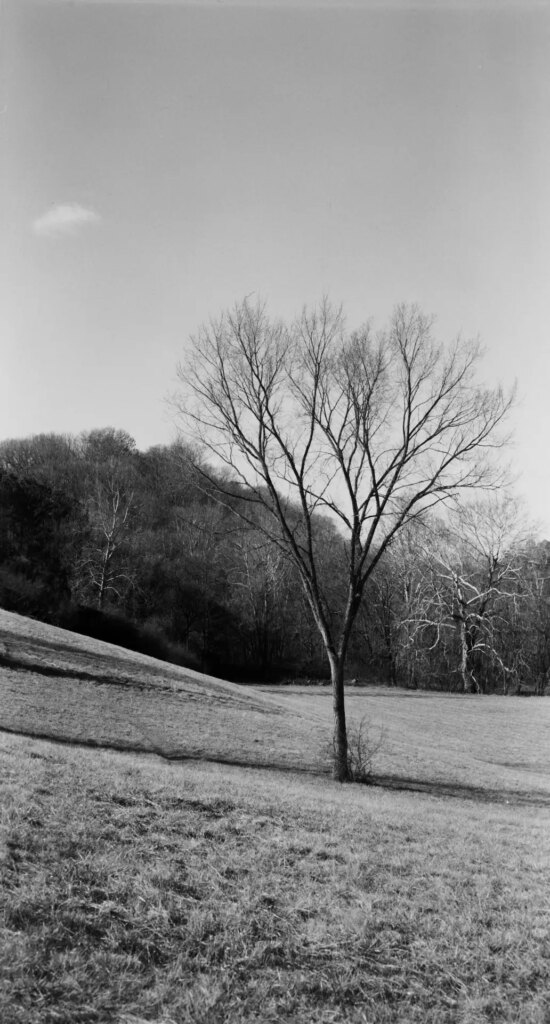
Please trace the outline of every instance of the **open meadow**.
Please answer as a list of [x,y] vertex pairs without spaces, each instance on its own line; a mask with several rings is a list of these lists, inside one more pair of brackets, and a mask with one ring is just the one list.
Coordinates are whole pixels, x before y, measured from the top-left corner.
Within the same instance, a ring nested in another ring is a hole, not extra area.
[[550,702],[542,698],[479,698],[394,692],[382,689],[350,691],[348,703],[352,725],[367,714],[375,739],[384,731],[374,766],[374,786],[340,786],[330,779],[326,754],[332,712],[327,690],[241,688],[0,611],[0,751],[2,904],[0,926],[0,1020],[15,1024],[199,1024],[268,1024],[275,1021],[427,1024],[547,1024],[550,1020],[550,783],[548,749]]

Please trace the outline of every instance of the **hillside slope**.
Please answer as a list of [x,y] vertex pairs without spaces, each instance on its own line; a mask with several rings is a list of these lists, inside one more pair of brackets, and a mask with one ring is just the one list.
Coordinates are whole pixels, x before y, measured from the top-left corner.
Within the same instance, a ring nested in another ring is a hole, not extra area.
[[204,757],[246,764],[267,764],[277,767],[318,768],[322,761],[321,752],[327,737],[322,718],[309,709],[293,708],[273,695],[259,694],[234,684],[11,613],[0,609],[0,728],[31,735],[124,749],[155,752],[168,757]]

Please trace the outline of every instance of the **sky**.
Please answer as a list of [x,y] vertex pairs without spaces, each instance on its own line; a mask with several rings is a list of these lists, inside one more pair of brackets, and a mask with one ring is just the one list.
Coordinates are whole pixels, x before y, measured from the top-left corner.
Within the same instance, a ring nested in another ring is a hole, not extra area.
[[177,430],[166,398],[176,387],[176,368],[199,325],[246,295],[263,297],[274,315],[290,318],[325,294],[343,305],[351,328],[369,319],[383,328],[397,302],[415,302],[435,317],[438,339],[479,337],[486,351],[480,374],[486,384],[519,384],[511,459],[530,513],[550,537],[550,2],[316,2],[310,0],[187,2],[1,0],[0,211],[3,226],[0,258],[0,439],[49,432],[73,433],[109,425],[127,430],[141,448],[173,441]]

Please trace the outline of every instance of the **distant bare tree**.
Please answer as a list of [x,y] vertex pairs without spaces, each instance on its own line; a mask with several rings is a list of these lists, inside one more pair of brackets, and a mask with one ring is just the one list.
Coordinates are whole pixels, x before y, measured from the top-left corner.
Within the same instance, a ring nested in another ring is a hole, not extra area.
[[107,596],[120,598],[122,593],[132,582],[132,575],[129,569],[118,561],[119,547],[130,531],[130,516],[135,506],[133,491],[124,486],[120,480],[111,475],[102,480],[97,480],[95,493],[89,502],[89,512],[94,540],[88,552],[83,568],[88,578],[89,584],[95,595],[98,609],[102,610]]
[[119,599],[133,582],[133,574],[121,555],[121,549],[131,531],[132,519],[136,512],[134,456],[136,452],[135,440],[125,432],[111,427],[92,431],[81,435],[78,442],[85,468],[88,512],[91,532],[90,540],[77,571],[84,585],[94,593],[98,609],[103,609],[107,597]]
[[489,669],[502,679],[504,693],[510,680],[516,676],[523,650],[505,652],[502,640],[514,617],[512,607],[524,601],[520,581],[522,576],[523,550],[528,531],[519,502],[513,496],[494,496],[473,501],[448,515],[445,520],[432,518],[416,528],[416,552],[417,600],[407,607],[404,621],[409,647],[416,651],[446,652],[445,663],[454,662],[453,672],[458,672],[463,693],[481,692]]
[[462,511],[455,532],[455,549],[457,557],[452,565],[441,563],[442,570],[451,584],[452,598],[452,614],[459,639],[460,661],[460,675],[464,692],[480,692],[481,685],[475,674],[475,661],[492,660],[499,664],[505,678],[512,668],[503,661],[494,638],[495,626],[503,600],[517,601],[517,583],[520,571],[520,551],[526,535],[518,502],[511,497],[498,498],[472,503]]
[[[396,533],[410,520],[467,489],[488,486],[497,479],[488,454],[504,440],[497,432],[513,400],[499,388],[487,390],[476,382],[479,346],[458,340],[448,349],[434,343],[432,321],[415,307],[398,306],[386,331],[375,335],[370,325],[348,333],[342,313],[325,301],[312,311],[305,310],[290,327],[269,318],[264,306],[246,301],[203,326],[193,340],[191,358],[177,369],[182,388],[175,402],[183,419],[198,432],[203,444],[229,471],[233,482],[217,484],[218,501],[226,502],[243,520],[258,524],[249,503],[261,504],[268,512],[261,528],[295,564],[329,660],[333,690],[335,779],[349,780],[343,670],[351,634],[366,584]],[[322,550],[316,539],[316,522],[322,512],[336,518],[345,537],[340,550],[346,594],[338,615],[330,614],[325,583],[319,569]],[[207,486],[217,485],[213,473]]]

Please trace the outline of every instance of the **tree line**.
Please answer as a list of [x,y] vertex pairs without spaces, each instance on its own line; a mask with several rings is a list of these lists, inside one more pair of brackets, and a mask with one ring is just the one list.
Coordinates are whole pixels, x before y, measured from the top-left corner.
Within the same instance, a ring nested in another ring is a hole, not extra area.
[[[107,427],[74,437],[48,434],[0,443],[0,605],[5,608],[137,646],[211,672],[249,680],[320,679],[328,675],[324,648],[295,568],[261,528],[264,510],[254,509],[258,524],[246,523],[236,512],[240,500],[251,514],[244,487],[231,498],[234,509],[211,494],[196,471],[197,455],[180,442],[140,452],[127,433]],[[540,541],[522,525],[521,510],[513,498],[490,497],[446,518],[434,515],[408,525],[390,545],[368,585],[352,636],[347,661],[347,679],[372,680],[415,688],[506,693],[545,691],[550,671],[550,542]],[[328,516],[314,519],[315,540],[330,625],[338,620],[346,598],[345,538]]]

